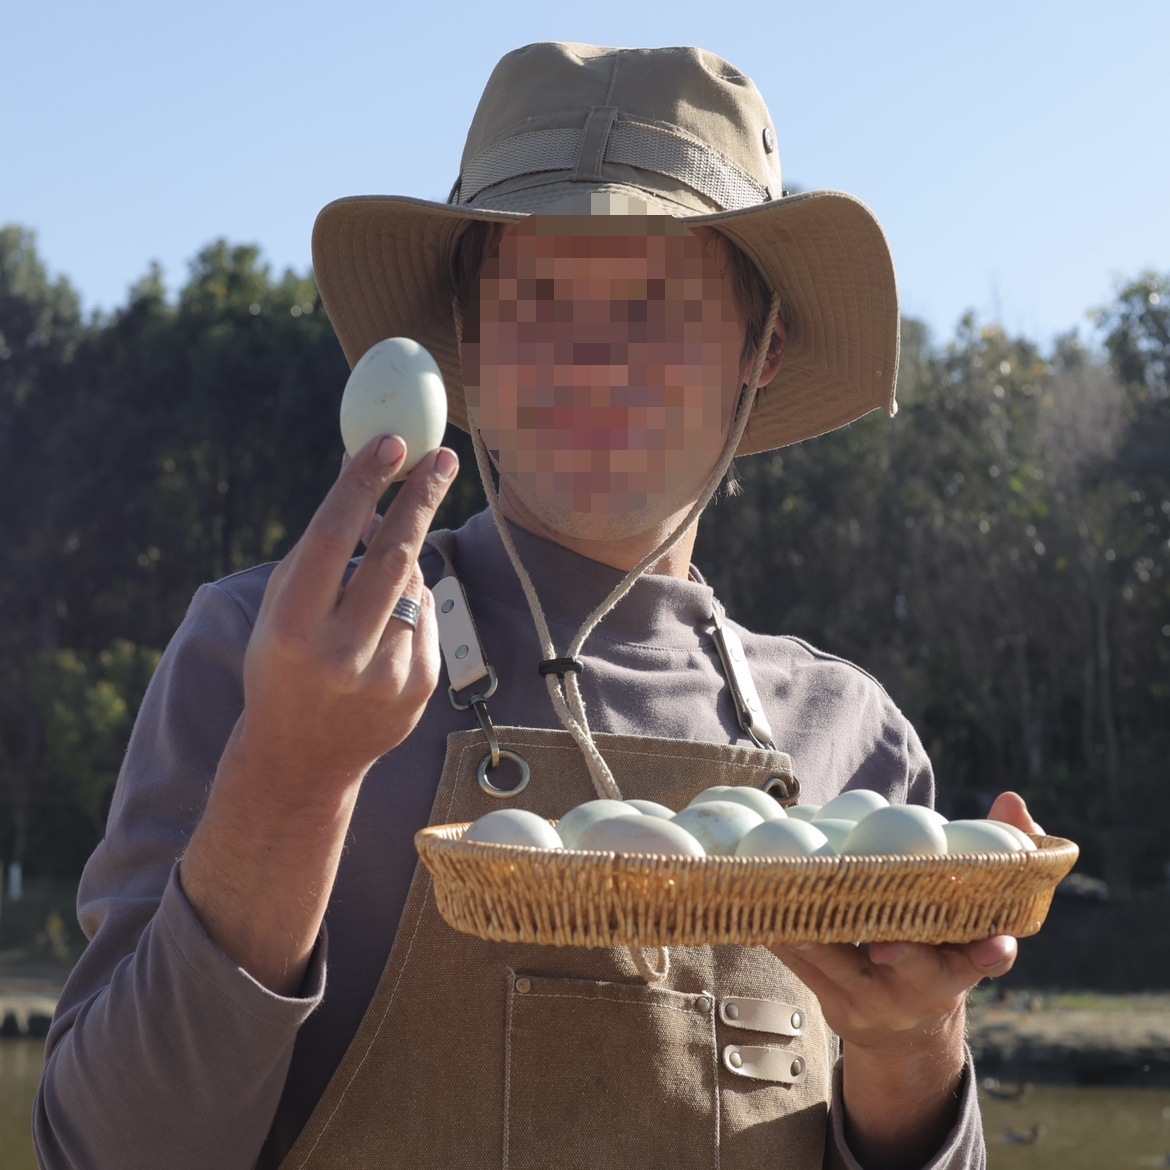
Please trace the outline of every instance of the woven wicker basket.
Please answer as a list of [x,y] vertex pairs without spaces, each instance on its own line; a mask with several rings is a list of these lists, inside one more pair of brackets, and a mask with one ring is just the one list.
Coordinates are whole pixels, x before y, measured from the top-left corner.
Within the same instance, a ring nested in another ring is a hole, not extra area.
[[964,943],[1003,933],[1023,937],[1037,933],[1046,917],[1056,885],[1072,868],[1080,851],[1073,842],[1058,837],[1034,836],[1039,850],[1001,855],[896,856],[786,859],[725,856],[694,858],[552,850],[461,841],[468,823],[427,827],[414,836],[419,855],[433,876],[438,911],[451,926],[486,940],[598,948],[626,945],[752,945],[804,942],[880,942]]

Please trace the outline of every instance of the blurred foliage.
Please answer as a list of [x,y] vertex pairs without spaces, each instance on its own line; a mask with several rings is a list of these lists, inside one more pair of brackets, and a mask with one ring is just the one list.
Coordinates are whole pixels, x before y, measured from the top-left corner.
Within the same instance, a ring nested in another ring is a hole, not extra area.
[[68,649],[36,651],[28,660],[27,693],[42,720],[44,744],[43,765],[46,774],[90,820],[98,837],[103,833],[111,778],[118,774],[138,705],[162,653],[119,638],[111,647],[96,654]]
[[[1161,771],[1170,746],[1170,458],[1170,276],[1143,272],[1094,315],[1100,344],[1090,350],[1071,333],[1046,352],[968,316],[948,342],[935,343],[920,322],[904,321],[897,420],[874,415],[816,441],[737,462],[743,494],[709,504],[694,558],[735,619],[760,632],[793,634],[858,663],[881,680],[921,733],[938,773],[940,807],[950,815],[982,815],[998,791],[1022,791],[1043,823],[1082,842],[1085,870],[1104,874],[1119,892],[1163,882],[1170,799]],[[31,876],[75,878],[100,836],[126,740],[151,671],[200,583],[284,555],[310,518],[341,464],[336,412],[347,369],[311,277],[272,274],[255,248],[218,241],[202,250],[173,303],[155,266],[112,316],[83,321],[70,283],[48,277],[28,230],[0,228],[0,487],[8,504],[0,520],[0,859],[22,858]],[[469,438],[451,427],[444,441],[459,452],[464,469],[436,519],[451,528],[484,505]]]

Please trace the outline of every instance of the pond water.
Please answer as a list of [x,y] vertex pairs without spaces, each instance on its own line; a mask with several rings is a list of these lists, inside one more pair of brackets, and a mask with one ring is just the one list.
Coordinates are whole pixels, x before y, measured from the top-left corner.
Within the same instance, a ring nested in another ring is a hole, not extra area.
[[[1170,1089],[1120,1089],[1096,1087],[1036,1086],[1025,1101],[1007,1102],[985,1097],[981,1099],[989,1157],[989,1170],[1125,1170],[1129,1168],[1170,1166]],[[31,1135],[31,1112],[43,1068],[44,1048],[42,1040],[0,1039],[0,1170],[37,1170]],[[1013,1144],[1011,1135],[1029,1137],[1040,1127],[1036,1144]]]

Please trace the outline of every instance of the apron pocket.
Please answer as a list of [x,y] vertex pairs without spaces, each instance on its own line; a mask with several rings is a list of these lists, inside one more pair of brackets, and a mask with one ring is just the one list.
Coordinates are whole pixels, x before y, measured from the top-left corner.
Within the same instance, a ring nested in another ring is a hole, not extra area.
[[636,1166],[647,1170],[698,1170],[718,1166],[717,1055],[713,997],[644,985],[555,978],[509,971],[506,1026],[504,1116],[504,1170],[604,1170]]

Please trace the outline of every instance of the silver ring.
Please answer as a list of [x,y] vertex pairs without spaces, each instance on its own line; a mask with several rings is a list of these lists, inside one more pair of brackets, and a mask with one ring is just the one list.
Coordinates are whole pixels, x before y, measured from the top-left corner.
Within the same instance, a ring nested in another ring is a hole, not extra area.
[[418,603],[403,596],[396,604],[390,617],[398,618],[413,629],[417,629],[421,608]]

